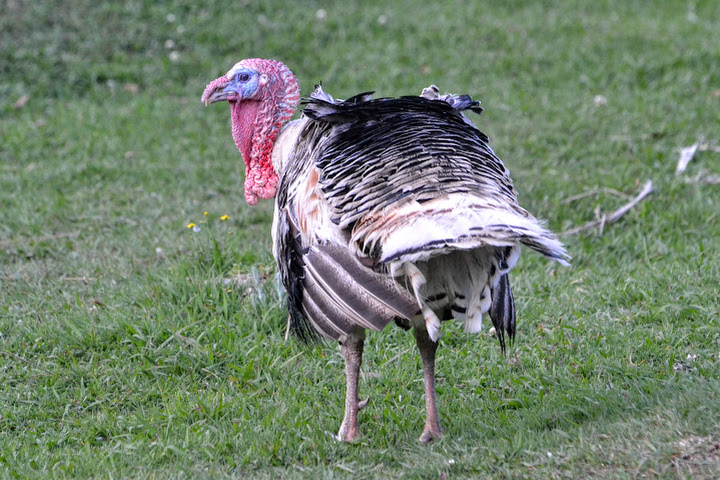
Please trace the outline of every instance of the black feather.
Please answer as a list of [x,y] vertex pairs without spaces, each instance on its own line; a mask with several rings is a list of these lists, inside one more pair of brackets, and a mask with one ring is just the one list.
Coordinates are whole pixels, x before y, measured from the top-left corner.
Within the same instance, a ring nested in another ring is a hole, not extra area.
[[513,343],[516,331],[516,320],[514,300],[508,274],[502,274],[496,287],[492,289],[492,302],[489,314],[495,328],[497,336],[501,346],[502,354],[506,353],[505,332],[507,332],[511,344]]
[[304,288],[304,271],[303,250],[299,240],[299,233],[286,211],[280,212],[281,218],[278,224],[280,241],[278,264],[282,282],[287,292],[287,303],[291,332],[301,340],[308,343],[320,339],[317,332],[303,312]]

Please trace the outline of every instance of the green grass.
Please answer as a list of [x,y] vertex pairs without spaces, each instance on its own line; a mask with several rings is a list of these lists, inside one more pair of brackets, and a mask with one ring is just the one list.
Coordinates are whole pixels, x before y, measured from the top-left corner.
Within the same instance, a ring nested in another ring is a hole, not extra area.
[[[719,2],[395,2],[211,2],[54,2],[5,1],[0,23],[0,474],[4,478],[657,478],[717,478],[720,474],[720,239],[718,186],[686,181],[704,173],[720,174],[717,152],[699,152],[685,176],[673,176],[679,149],[702,137],[717,142],[720,105],[720,13]],[[337,444],[326,432],[336,432],[343,414],[343,358],[331,343],[308,348],[284,338],[286,313],[274,285],[270,235],[271,203],[249,208],[242,198],[242,163],[230,137],[227,109],[200,107],[202,87],[240,59],[257,56],[281,59],[295,71],[306,94],[317,81],[338,98],[371,89],[384,96],[416,93],[429,84],[480,98],[486,110],[477,122],[512,172],[522,203],[558,232],[593,219],[596,206],[608,212],[626,202],[603,188],[633,193],[650,178],[656,192],[603,232],[565,238],[574,266],[562,269],[526,252],[513,276],[519,316],[518,340],[505,359],[492,337],[465,335],[459,325],[446,324],[438,358],[438,395],[446,438],[428,447],[417,444],[424,413],[420,365],[412,336],[395,328],[369,335],[360,392],[372,399],[361,415],[362,441],[354,445]],[[563,199],[595,189],[602,192],[568,204]],[[608,104],[595,106],[595,95],[604,95]],[[202,227],[197,233],[185,227],[191,220]]]

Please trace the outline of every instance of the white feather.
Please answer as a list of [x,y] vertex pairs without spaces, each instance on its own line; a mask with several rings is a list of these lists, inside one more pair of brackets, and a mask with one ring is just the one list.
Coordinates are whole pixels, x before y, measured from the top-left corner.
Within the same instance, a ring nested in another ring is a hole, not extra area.
[[495,199],[480,198],[469,194],[453,194],[427,202],[408,202],[387,212],[381,212],[377,219],[362,222],[353,232],[352,241],[365,244],[371,249],[377,245],[382,245],[382,262],[398,258],[411,262],[424,261],[439,252],[425,246],[434,245],[450,249],[472,249],[484,246],[512,246],[518,243],[520,236],[531,237],[559,256],[566,254],[563,245],[533,217],[525,212],[510,207]]

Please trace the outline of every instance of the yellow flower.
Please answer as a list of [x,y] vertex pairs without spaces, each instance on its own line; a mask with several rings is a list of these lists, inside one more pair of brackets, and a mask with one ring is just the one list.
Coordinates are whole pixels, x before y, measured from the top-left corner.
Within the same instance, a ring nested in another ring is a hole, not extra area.
[[204,216],[208,216],[209,214],[209,212],[208,211],[204,211]]
[[187,226],[188,229],[190,229],[196,226],[196,224],[192,222],[190,222]]
[[225,221],[230,218],[228,215],[224,215],[220,217],[221,222],[222,221]]

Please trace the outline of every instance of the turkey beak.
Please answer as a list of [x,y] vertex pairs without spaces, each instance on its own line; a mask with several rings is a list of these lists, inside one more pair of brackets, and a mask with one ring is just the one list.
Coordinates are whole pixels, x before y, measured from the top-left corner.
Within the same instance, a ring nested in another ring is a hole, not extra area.
[[234,83],[229,81],[225,77],[221,77],[208,84],[201,97],[201,101],[205,106],[222,101],[238,101],[242,100],[241,94]]

